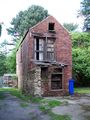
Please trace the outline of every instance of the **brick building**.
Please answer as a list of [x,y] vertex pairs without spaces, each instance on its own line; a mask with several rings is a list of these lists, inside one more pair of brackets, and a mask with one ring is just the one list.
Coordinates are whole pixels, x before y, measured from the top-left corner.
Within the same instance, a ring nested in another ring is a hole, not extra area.
[[54,17],[50,16],[48,16],[48,17],[28,30],[23,38],[23,39],[17,51],[16,59],[17,65],[18,86],[18,87],[26,93],[29,94],[33,95],[46,96],[57,96],[64,95],[68,93],[68,80],[72,78],[72,54],[71,41],[70,36],[68,32]]

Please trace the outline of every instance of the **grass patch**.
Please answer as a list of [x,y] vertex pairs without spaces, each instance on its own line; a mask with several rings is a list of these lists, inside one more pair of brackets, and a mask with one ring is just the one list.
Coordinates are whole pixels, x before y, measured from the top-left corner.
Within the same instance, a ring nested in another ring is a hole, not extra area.
[[41,102],[43,105],[48,106],[51,108],[56,107],[54,106],[59,106],[63,103],[57,100],[45,99],[44,98]]
[[30,101],[34,103],[41,103],[41,100],[44,98],[32,96],[29,96]]
[[75,92],[77,93],[84,94],[90,94],[90,88],[75,88]]
[[46,114],[47,112],[48,114],[51,109],[49,106],[40,105],[40,110]]
[[63,104],[64,103],[57,100],[43,99],[41,102],[40,110],[46,114],[48,114],[51,118],[51,120],[71,120],[69,116],[67,115],[58,115],[52,112],[51,109],[54,107],[59,106]]
[[4,93],[3,91],[0,91],[0,100],[3,100],[5,98]]
[[28,107],[28,104],[26,103],[20,103],[20,106],[24,108]]
[[67,115],[61,115],[55,114],[51,112],[49,114],[51,118],[51,120],[71,120],[71,118]]
[[24,94],[21,94],[23,93],[19,90],[15,88],[0,88],[0,93],[2,93],[1,98],[3,98],[4,93],[3,95],[3,93],[8,92],[12,95],[15,96],[20,99],[24,101],[30,101],[34,103],[41,103],[39,102],[43,99],[42,98],[33,96],[29,96],[28,94],[28,96]]
[[50,100],[52,101],[48,101],[48,105],[52,108],[58,106],[60,106],[62,103],[60,101],[54,100]]
[[22,100],[26,99],[22,93],[20,93],[22,92],[15,88],[0,88],[0,93],[3,92],[3,93],[8,92],[12,95],[17,97],[18,98],[22,99]]
[[57,100],[46,99],[42,99],[44,100],[41,100],[40,110],[44,112],[44,113],[48,113],[53,107],[59,106],[64,102],[61,102]]
[[[4,95],[5,92],[9,92],[11,95],[15,96],[20,99],[26,101],[30,101],[34,103],[40,103],[40,110],[45,113],[49,115],[51,118],[51,120],[71,120],[69,116],[65,115],[58,115],[51,112],[51,109],[56,106],[59,106],[63,104],[64,103],[57,100],[45,99],[39,97],[31,96],[27,96],[23,94],[22,93],[22,92],[15,88],[0,88],[0,99],[4,99],[5,96]],[[29,106],[28,105],[27,103],[23,103],[23,102],[19,105],[24,108]]]

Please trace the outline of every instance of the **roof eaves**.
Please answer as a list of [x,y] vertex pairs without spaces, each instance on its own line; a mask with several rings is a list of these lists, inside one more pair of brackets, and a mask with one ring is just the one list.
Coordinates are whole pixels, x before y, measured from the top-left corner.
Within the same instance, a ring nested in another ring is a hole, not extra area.
[[24,40],[26,36],[29,31],[29,28],[25,33],[21,41],[18,46],[17,50],[16,50],[17,52],[20,46]]

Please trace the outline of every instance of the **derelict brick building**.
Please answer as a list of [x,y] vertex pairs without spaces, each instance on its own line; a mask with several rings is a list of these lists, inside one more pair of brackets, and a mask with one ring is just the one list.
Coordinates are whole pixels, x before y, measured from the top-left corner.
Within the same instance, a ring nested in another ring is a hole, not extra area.
[[68,80],[72,78],[72,52],[71,47],[72,49],[70,36],[68,32],[54,17],[50,16],[48,16],[48,17],[28,30],[25,35],[17,51],[16,59],[17,67],[18,83],[18,87],[28,94],[34,95],[45,96],[58,96],[63,95],[68,93]]

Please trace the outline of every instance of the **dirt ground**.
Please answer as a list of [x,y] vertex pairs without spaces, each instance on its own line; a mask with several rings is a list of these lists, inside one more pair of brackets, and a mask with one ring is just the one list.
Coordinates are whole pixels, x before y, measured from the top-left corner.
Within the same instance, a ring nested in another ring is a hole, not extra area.
[[[0,120],[50,120],[50,117],[48,115],[44,114],[39,110],[39,106],[38,104],[34,104],[26,102],[23,101],[19,99],[14,96],[10,95],[8,92],[3,95],[5,95],[5,99],[4,100],[0,100]],[[62,115],[67,115],[71,116],[72,120],[90,120],[90,94],[86,94],[88,95],[79,96],[75,96],[59,97],[50,97],[45,99],[56,99],[63,102],[63,105],[58,106],[53,108],[52,111],[54,113]]]
[[10,93],[5,93],[5,98],[4,100],[0,100],[0,120],[49,120],[49,116],[48,116],[44,114],[39,110],[39,106],[36,104],[34,104],[26,103],[15,97],[9,94]]
[[53,112],[57,114],[64,115],[68,114],[67,115],[71,116],[72,120],[90,120],[90,94],[86,94],[88,95],[76,96],[78,97],[74,96],[62,97],[53,98],[53,99],[57,99],[61,101],[64,101],[64,105],[56,107],[52,109],[52,113]]

